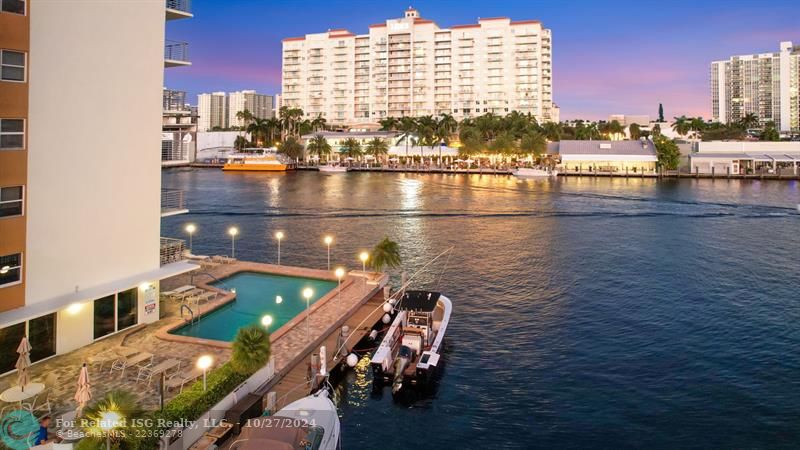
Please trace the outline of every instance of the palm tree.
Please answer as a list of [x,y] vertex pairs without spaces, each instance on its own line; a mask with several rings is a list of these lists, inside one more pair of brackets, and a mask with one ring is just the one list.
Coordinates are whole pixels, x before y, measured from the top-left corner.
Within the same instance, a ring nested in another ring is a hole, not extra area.
[[291,108],[287,106],[284,106],[279,109],[279,117],[281,121],[282,129],[282,138],[289,136],[297,136],[297,126],[304,114],[302,109],[296,108]]
[[399,267],[402,261],[398,243],[389,239],[390,238],[386,237],[376,245],[372,250],[370,260],[370,265],[376,272],[380,272],[384,267],[393,268]]
[[449,145],[451,137],[458,127],[458,123],[451,114],[442,113],[437,123],[435,131],[435,137],[439,144],[439,164],[441,164],[442,158],[442,146]]
[[674,117],[674,121],[672,125],[672,129],[681,136],[686,136],[690,129],[690,121],[685,115],[680,117]]
[[560,141],[561,137],[562,130],[558,123],[552,122],[546,122],[543,126],[543,130],[544,134],[549,141]]
[[271,355],[270,337],[268,332],[261,327],[253,325],[239,329],[232,345],[231,365],[235,371],[241,374],[249,376],[266,365]]
[[297,161],[303,154],[304,150],[302,145],[295,137],[291,136],[279,145],[277,149],[278,153],[282,154]]
[[695,139],[699,139],[700,133],[704,130],[706,125],[704,120],[700,117],[696,117],[689,120],[689,128],[693,133]]
[[547,143],[545,137],[540,133],[536,131],[531,131],[523,136],[521,140],[520,139],[519,149],[522,154],[528,155],[532,155],[537,158],[546,152],[547,148]]
[[636,123],[632,123],[628,128],[629,128],[629,133],[630,139],[637,140],[641,137],[641,130],[640,126]]
[[241,151],[248,146],[249,143],[245,137],[240,135],[236,137],[234,144],[234,148],[239,151]]
[[396,130],[397,126],[398,126],[399,122],[396,118],[392,117],[389,117],[378,120],[381,126],[381,131],[392,131]]
[[414,118],[408,117],[402,117],[399,122],[398,129],[400,133],[398,141],[405,140],[406,144],[406,158],[408,157],[409,145],[409,141],[414,134],[416,130],[416,122]]
[[366,146],[366,153],[374,157],[378,160],[384,155],[388,154],[388,145],[385,140],[377,137],[369,141]]
[[317,117],[310,122],[311,127],[314,132],[316,132],[320,130],[325,130],[326,128],[326,120],[320,113]]
[[759,124],[759,120],[758,116],[752,113],[747,113],[739,122],[740,126],[746,130],[753,128],[756,128]]
[[255,120],[255,117],[249,110],[245,109],[242,111],[238,111],[236,114],[237,119],[241,120],[243,124],[242,123],[241,129],[244,130],[247,128],[251,121]]
[[98,449],[105,449],[107,444],[106,437],[110,435],[100,427],[101,421],[105,421],[104,414],[109,411],[114,411],[124,420],[120,420],[114,432],[110,436],[110,441],[113,448],[121,450],[125,450],[137,448],[137,442],[142,438],[136,436],[135,420],[143,418],[143,411],[139,408],[137,398],[129,392],[121,390],[112,390],[98,401],[84,410],[85,420],[80,421],[84,428],[85,436],[78,445],[81,450]]
[[263,146],[267,138],[269,125],[267,119],[254,118],[247,127],[246,131],[251,134],[252,139],[258,146]]
[[326,157],[331,154],[332,148],[323,135],[317,134],[307,142],[306,149],[310,155],[319,155],[320,161],[324,155]]
[[354,159],[361,155],[362,153],[361,145],[359,141],[353,138],[349,138],[342,142],[341,147],[341,151],[349,157]]
[[276,134],[278,137],[281,133],[281,122],[279,118],[275,117],[266,120],[266,133],[269,146],[272,146],[276,139]]

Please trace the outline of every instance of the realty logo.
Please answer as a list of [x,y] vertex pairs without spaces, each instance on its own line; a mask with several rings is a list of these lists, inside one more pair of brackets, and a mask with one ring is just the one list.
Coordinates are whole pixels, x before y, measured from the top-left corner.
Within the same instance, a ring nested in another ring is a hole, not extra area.
[[0,440],[12,450],[26,450],[33,446],[39,429],[39,424],[37,420],[31,412],[23,410],[14,410],[0,418]]

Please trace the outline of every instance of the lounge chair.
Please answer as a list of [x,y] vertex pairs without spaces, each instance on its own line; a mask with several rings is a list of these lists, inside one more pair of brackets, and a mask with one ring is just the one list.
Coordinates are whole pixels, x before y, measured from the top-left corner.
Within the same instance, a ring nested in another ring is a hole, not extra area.
[[117,347],[114,347],[88,357],[87,362],[92,365],[99,363],[98,370],[102,370],[105,363],[108,362],[112,362],[122,357],[128,357],[138,352],[138,350],[128,347],[121,346]]
[[146,366],[139,369],[136,379],[136,382],[147,380],[149,385],[151,382],[153,377],[160,375],[174,369],[173,375],[180,370],[181,361],[177,359],[171,358],[153,366]]
[[198,306],[202,302],[207,302],[213,299],[216,299],[217,293],[214,291],[204,291],[206,292],[196,295],[187,298],[187,303],[193,303]]
[[115,370],[121,371],[121,376],[124,376],[124,371],[129,367],[137,366],[140,367],[146,367],[152,364],[154,358],[153,354],[146,352],[142,352],[132,356],[119,358],[112,363],[110,374]]
[[228,264],[236,262],[235,258],[219,255],[212,257],[212,261],[224,264]]
[[182,302],[183,301],[190,297],[192,297],[200,294],[206,291],[203,289],[198,288],[194,288],[194,289],[187,291],[182,292],[173,296],[174,299]]
[[196,368],[188,372],[179,373],[174,375],[167,380],[166,385],[167,389],[179,388],[181,393],[185,384],[193,381],[203,375],[203,371]]

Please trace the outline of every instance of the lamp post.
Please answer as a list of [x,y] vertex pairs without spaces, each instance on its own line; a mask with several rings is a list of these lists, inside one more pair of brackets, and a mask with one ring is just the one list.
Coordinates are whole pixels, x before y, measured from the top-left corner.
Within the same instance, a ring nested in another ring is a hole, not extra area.
[[369,258],[369,254],[365,251],[360,253],[359,258],[361,260],[362,264],[362,271],[366,273],[366,263]]
[[213,358],[209,355],[203,355],[198,359],[196,364],[197,368],[203,371],[203,390],[206,391],[207,387],[207,381],[206,383],[207,374],[207,370],[212,366],[213,362]]
[[193,234],[196,230],[196,226],[195,225],[190,223],[186,225],[185,230],[188,233],[189,237],[189,249],[191,253],[193,249]]
[[328,235],[324,237],[324,243],[326,244],[327,248],[327,270],[330,270],[330,248],[333,241],[333,237],[329,235]]
[[340,267],[335,269],[335,276],[336,276],[338,280],[337,303],[337,307],[341,312],[341,285],[342,279],[345,273],[345,272],[344,268]]
[[284,233],[281,231],[279,231],[275,233],[275,238],[277,239],[278,243],[278,260],[277,264],[280,265],[281,263],[281,241],[284,237]]
[[119,413],[115,411],[103,411],[100,417],[99,426],[106,434],[106,449],[110,450],[111,446],[111,433],[119,424],[121,417]]
[[238,234],[238,228],[234,227],[230,227],[228,231],[228,233],[231,237],[232,241],[232,250],[231,257],[235,259],[235,239]]
[[306,321],[307,327],[307,341],[310,341],[310,299],[313,295],[313,290],[310,288],[306,288],[301,292],[306,301],[307,307]]
[[268,315],[264,315],[261,320],[261,324],[266,328],[270,328],[268,327],[273,323],[273,319],[272,316]]

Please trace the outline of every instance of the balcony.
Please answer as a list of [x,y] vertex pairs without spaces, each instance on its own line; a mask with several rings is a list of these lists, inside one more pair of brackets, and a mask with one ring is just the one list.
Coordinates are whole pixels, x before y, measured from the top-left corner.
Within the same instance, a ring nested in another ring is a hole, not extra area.
[[166,0],[166,20],[174,20],[187,18],[191,18],[194,16],[191,12],[191,0]]
[[160,265],[163,266],[170,264],[179,262],[185,260],[184,251],[187,250],[185,240],[170,238],[160,237]]
[[175,189],[161,189],[161,217],[165,217],[184,214],[189,212],[186,205],[184,191]]
[[167,40],[165,43],[165,48],[164,57],[165,61],[164,66],[169,67],[187,66],[191,65],[188,53],[188,43],[186,42],[171,41]]
[[163,111],[167,112],[176,111],[186,111],[191,109],[187,107],[186,96],[186,92],[177,90],[164,89],[162,98],[163,104]]

